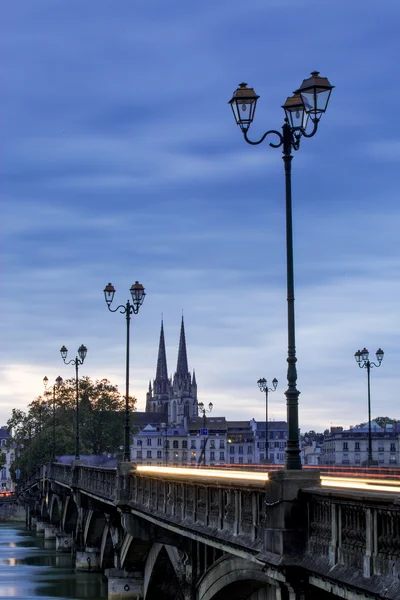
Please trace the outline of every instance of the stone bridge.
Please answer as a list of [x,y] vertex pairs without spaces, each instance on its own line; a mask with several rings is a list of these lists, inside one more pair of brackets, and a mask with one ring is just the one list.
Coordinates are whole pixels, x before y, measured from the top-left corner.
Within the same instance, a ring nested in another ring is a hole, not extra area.
[[102,571],[108,576],[109,599],[182,600],[325,600],[340,598],[349,600],[400,599],[400,494],[320,487],[319,473],[306,471],[260,473],[145,467],[137,467],[131,463],[121,463],[114,469],[88,467],[76,460],[70,465],[54,464],[42,468],[38,474],[19,486],[19,502],[25,505],[28,524],[48,538],[55,538],[57,551],[73,553],[76,570]]

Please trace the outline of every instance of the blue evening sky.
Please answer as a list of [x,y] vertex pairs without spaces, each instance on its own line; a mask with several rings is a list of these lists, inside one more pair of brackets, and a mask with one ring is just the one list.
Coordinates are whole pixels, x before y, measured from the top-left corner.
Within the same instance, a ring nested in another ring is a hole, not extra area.
[[108,378],[123,391],[125,374],[125,317],[107,312],[102,290],[109,281],[117,288],[116,301],[126,302],[130,285],[137,279],[146,287],[146,301],[132,322],[131,390],[143,410],[149,379],[155,376],[161,313],[164,317],[169,372],[175,371],[181,314],[184,310],[190,369],[196,370],[200,401],[214,403],[214,413],[234,419],[264,418],[264,402],[255,382],[261,377],[280,380],[277,391],[270,397],[270,417],[284,420],[287,342],[284,176],[280,150],[246,145],[227,104],[238,83],[244,80],[261,96],[250,135],[255,140],[267,129],[280,127],[283,120],[282,102],[316,69],[336,86],[316,137],[303,142],[293,161],[293,202],[298,374],[301,429],[323,429],[367,420],[367,378],[354,361],[354,352],[365,345],[373,355],[379,346],[386,352],[381,368],[372,373],[372,414],[400,418],[397,390],[399,383],[399,179],[398,72],[400,3],[396,0],[204,0],[195,3],[189,0],[5,0],[1,5],[0,34],[1,363],[0,372],[0,423],[6,423],[14,406],[23,408],[42,391],[42,378],[72,377],[74,368],[63,366],[58,349],[65,343],[73,358],[80,343],[89,350],[81,373],[94,378]]

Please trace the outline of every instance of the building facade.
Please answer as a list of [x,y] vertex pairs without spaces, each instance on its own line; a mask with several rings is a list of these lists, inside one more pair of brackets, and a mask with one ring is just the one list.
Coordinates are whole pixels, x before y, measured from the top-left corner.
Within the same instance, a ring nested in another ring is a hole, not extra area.
[[[345,430],[341,427],[332,427],[324,442],[324,450],[322,462],[327,465],[347,465],[360,466],[365,465],[368,458],[368,423],[361,427],[356,427]],[[382,429],[374,420],[371,424],[372,458],[376,465],[388,467],[399,465],[400,459],[399,453],[400,449],[399,441],[400,435],[400,424],[388,424]]]

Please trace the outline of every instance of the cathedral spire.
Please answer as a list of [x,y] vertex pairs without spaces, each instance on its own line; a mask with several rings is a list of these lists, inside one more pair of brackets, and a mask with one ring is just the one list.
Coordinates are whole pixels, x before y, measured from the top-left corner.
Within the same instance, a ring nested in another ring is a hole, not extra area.
[[160,382],[161,381],[168,381],[167,360],[166,361],[165,341],[164,336],[163,319],[161,322],[161,328],[160,335],[158,356],[157,363],[156,377],[156,381]]
[[185,332],[183,314],[182,317],[180,334],[180,338],[178,354],[177,366],[176,373],[179,376],[186,378],[188,374],[188,365],[186,345]]

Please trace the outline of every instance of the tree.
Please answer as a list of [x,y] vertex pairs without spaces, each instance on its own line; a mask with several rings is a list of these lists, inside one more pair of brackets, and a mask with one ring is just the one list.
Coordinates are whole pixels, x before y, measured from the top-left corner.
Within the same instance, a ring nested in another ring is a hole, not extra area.
[[[372,422],[376,422],[379,427],[385,428],[386,425],[399,423],[400,421],[386,416],[384,417],[380,417],[372,418]],[[360,428],[368,426],[368,422],[364,422],[357,425],[355,426]]]
[[[84,455],[116,454],[123,443],[125,399],[121,396],[117,386],[113,385],[106,379],[93,381],[87,377],[79,379],[79,407],[80,453]],[[16,449],[16,458],[12,470],[19,468],[23,477],[40,465],[50,462],[52,454],[53,428],[53,392],[49,391],[30,402],[27,413],[18,409],[13,409],[11,417],[7,423],[9,431],[13,430],[13,442]],[[55,405],[56,442],[55,447],[56,455],[75,455],[76,423],[76,386],[75,377],[67,380],[56,390]],[[130,397],[130,407],[134,411],[136,400]]]

